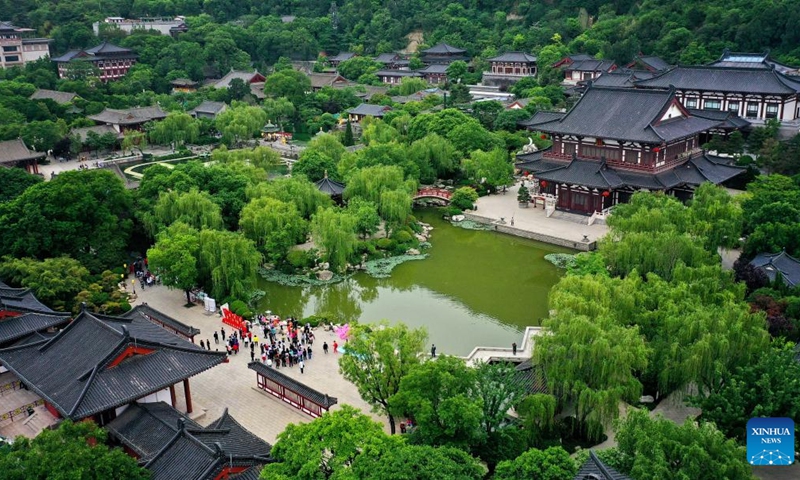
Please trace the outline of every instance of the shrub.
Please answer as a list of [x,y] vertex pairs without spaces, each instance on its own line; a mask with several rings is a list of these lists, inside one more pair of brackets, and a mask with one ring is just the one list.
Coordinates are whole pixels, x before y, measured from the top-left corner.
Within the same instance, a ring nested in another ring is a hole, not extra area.
[[289,264],[296,269],[302,269],[311,267],[314,263],[314,259],[312,255],[309,254],[309,252],[302,250],[292,250],[287,253],[286,259]]
[[456,189],[451,198],[451,205],[463,210],[472,209],[474,204],[478,198],[478,194],[476,190],[470,187],[462,187],[457,189]]
[[376,246],[378,249],[385,250],[392,250],[396,247],[396,242],[393,240],[389,238],[381,238],[376,241]]
[[312,315],[304,318],[300,321],[300,325],[303,326],[307,323],[313,328],[325,323],[329,323],[329,319],[324,315]]
[[254,314],[250,310],[246,303],[240,300],[236,300],[230,304],[230,308],[232,312],[248,320],[252,318]]
[[462,210],[456,207],[451,205],[452,206],[445,207],[443,210],[443,214],[450,217],[463,214]]
[[400,244],[407,244],[413,242],[414,238],[410,233],[404,230],[398,230],[390,237],[395,241]]

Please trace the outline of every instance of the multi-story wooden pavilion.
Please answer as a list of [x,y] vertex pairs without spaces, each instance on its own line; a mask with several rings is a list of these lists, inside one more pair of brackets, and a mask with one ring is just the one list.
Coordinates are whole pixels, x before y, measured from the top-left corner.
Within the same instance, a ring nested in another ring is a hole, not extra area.
[[[721,159],[709,155],[700,148],[700,135],[715,129],[730,126],[727,121],[693,115],[678,101],[674,91],[598,87],[590,86],[578,103],[566,114],[540,112],[528,122],[528,128],[551,136],[554,145],[548,150],[520,156],[517,168],[535,175],[541,193],[556,196],[556,209],[588,214],[601,211],[618,203],[627,202],[633,193],[640,190],[662,191],[682,199],[690,199],[695,188],[704,182],[721,183],[743,172],[743,168],[728,165]],[[542,115],[541,122],[535,117]]]
[[182,383],[186,409],[189,414],[193,411],[189,378],[227,360],[225,352],[207,351],[166,330],[141,315],[134,315],[130,318],[107,316],[82,311],[69,325],[51,339],[35,340],[0,351],[0,364],[16,375],[27,387],[43,399],[48,410],[55,416],[75,420],[92,419],[100,425],[104,425],[115,418],[133,403],[144,403],[161,401],[176,405],[176,384]]

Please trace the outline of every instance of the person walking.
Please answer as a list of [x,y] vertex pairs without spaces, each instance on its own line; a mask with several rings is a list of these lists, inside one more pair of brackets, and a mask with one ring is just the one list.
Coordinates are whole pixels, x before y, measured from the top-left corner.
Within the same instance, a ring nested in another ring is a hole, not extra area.
[[222,327],[220,331],[221,333],[221,337],[223,340],[226,339],[225,329],[223,328]]
[[252,348],[250,354],[251,358],[251,362],[254,362],[255,354],[254,348],[253,350]]
[[210,339],[206,341],[206,350],[210,351]]
[[436,358],[436,347],[434,343],[431,348],[431,354],[432,358]]
[[219,344],[219,336],[217,332],[215,331],[213,336],[215,341],[215,344]]
[[323,350],[324,354],[328,354],[328,350],[329,348],[327,342],[324,342],[323,345]]
[[338,354],[338,344],[335,340],[333,343],[333,352],[334,354]]
[[305,373],[304,372],[304,370],[305,364],[303,360],[300,360],[299,365],[301,374]]
[[515,356],[517,352],[517,345],[514,341],[514,343],[512,343],[512,354]]
[[203,340],[200,340],[200,347],[201,349],[205,349],[205,344]]

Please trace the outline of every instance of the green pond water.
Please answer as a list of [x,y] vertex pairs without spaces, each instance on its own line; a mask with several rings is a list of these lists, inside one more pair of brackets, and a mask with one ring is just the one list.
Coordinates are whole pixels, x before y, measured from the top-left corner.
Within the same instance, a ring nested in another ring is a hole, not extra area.
[[438,353],[466,355],[476,346],[510,346],[513,341],[519,343],[525,326],[538,325],[547,314],[548,292],[564,273],[543,258],[547,253],[574,253],[568,249],[489,231],[474,231],[455,227],[441,219],[441,213],[434,209],[415,210],[418,219],[434,227],[430,241],[429,257],[424,260],[407,262],[396,267],[389,278],[377,279],[361,272],[341,283],[324,286],[289,287],[261,279],[259,287],[267,293],[258,306],[261,310],[268,309],[281,316],[305,317],[314,314],[326,313],[330,317],[367,323],[381,320],[402,321],[413,327],[427,326],[431,343],[436,343]]

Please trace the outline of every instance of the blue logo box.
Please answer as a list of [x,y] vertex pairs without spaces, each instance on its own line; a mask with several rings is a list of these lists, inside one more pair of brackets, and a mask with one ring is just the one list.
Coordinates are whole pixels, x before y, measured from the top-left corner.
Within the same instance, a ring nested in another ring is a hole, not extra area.
[[752,465],[766,466],[777,465],[791,465],[795,459],[795,443],[794,436],[795,430],[794,421],[789,418],[751,418],[747,424],[747,461]]

